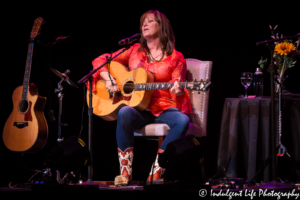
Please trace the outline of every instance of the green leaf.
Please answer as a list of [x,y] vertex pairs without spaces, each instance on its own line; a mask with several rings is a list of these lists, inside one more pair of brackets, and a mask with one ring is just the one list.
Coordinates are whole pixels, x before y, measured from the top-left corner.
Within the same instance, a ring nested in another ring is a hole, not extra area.
[[287,63],[287,67],[289,67],[293,64],[293,60],[289,60]]
[[267,62],[267,57],[264,61],[263,59],[263,55],[261,58],[261,60],[259,60],[258,65],[259,65],[261,69],[263,69],[266,62]]
[[260,68],[263,69],[264,68],[264,64],[262,64],[264,63],[260,64]]
[[293,58],[291,58],[287,56],[286,57],[286,62],[294,61],[291,59]]
[[258,63],[260,65],[262,62],[263,58],[262,56]]

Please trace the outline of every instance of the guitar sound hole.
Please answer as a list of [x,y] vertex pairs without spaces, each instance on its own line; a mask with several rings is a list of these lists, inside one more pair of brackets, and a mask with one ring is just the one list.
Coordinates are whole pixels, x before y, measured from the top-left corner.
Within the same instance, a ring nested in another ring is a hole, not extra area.
[[129,94],[133,92],[134,88],[134,82],[133,81],[130,81],[126,82],[123,88],[123,90],[125,94]]
[[23,113],[27,111],[29,104],[27,100],[25,99],[24,99],[20,101],[19,106],[19,111]]

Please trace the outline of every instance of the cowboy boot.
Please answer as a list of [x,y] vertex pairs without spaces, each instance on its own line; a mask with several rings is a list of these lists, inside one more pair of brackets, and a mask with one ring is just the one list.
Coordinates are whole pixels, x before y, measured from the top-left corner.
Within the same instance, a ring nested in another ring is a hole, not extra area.
[[[165,169],[160,167],[158,163],[158,156],[159,154],[164,152],[164,150],[160,149],[159,148],[156,158],[154,165],[155,166],[152,166],[151,170],[147,179],[148,182],[155,181],[162,179],[162,176],[165,171]],[[152,178],[153,176],[153,180]]]
[[120,164],[120,176],[126,176],[128,182],[132,180],[132,170],[133,152],[133,147],[129,147],[131,148],[127,148],[123,153],[118,147],[118,156]]

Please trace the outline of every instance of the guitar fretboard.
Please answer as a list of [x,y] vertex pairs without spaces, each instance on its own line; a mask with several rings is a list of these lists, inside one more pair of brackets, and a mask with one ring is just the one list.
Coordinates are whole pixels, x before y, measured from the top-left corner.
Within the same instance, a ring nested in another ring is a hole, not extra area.
[[[148,90],[165,89],[169,89],[173,87],[174,83],[172,82],[166,82],[162,83],[139,83],[135,84],[135,90],[139,91],[142,90]],[[187,82],[178,82],[179,86],[184,88],[188,88],[187,86]]]
[[27,92],[28,92],[30,76],[32,60],[33,49],[34,45],[34,41],[33,40],[31,41],[30,42],[28,46],[28,50],[26,62],[25,73],[24,72],[23,86],[22,97],[24,100],[27,96]]

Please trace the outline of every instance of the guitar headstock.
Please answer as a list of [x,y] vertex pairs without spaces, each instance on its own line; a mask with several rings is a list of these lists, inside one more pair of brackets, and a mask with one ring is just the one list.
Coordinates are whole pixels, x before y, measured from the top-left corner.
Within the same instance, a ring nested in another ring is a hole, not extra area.
[[187,82],[187,89],[188,89],[200,92],[202,91],[204,92],[208,90],[211,84],[211,82],[207,81],[203,81],[202,79],[199,81],[196,80],[192,82]]
[[30,36],[31,39],[34,39],[38,34],[41,28],[42,22],[43,24],[43,18],[41,17],[37,17],[34,22],[34,23]]

